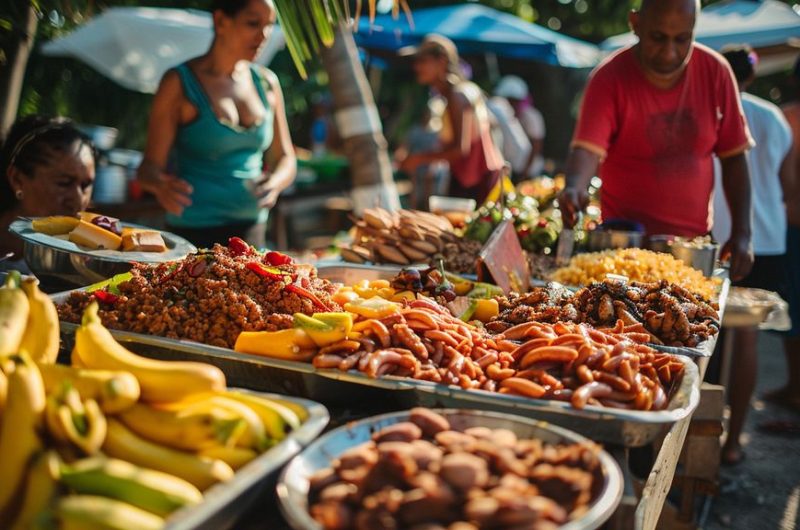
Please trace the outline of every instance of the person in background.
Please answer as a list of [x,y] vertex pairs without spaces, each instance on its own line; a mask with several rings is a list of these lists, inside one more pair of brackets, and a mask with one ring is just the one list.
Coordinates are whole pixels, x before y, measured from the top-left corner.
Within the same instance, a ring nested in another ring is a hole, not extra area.
[[787,184],[785,199],[787,219],[787,246],[786,263],[788,274],[788,299],[792,328],[784,337],[784,350],[788,368],[788,379],[785,386],[767,393],[765,399],[787,406],[796,412],[800,410],[800,58],[793,68],[793,80],[795,84],[797,101],[782,107],[793,134],[794,168],[794,180]]
[[[229,237],[238,236],[258,247],[265,246],[267,212],[276,202],[281,192],[293,182],[296,172],[296,159],[286,118],[283,98],[277,76],[263,67],[253,64],[276,21],[276,13],[272,0],[214,0],[212,4],[214,37],[211,47],[206,54],[182,64],[166,73],[154,98],[143,161],[137,175],[143,189],[153,194],[167,212],[167,226],[173,231],[202,247],[209,247],[216,243],[226,243]],[[170,152],[175,149],[177,175],[166,174],[165,170]]]
[[[446,104],[442,97],[433,97],[428,100],[418,121],[411,125],[405,136],[404,142],[395,151],[394,160],[403,160],[410,155],[434,151],[439,149],[442,120]],[[411,175],[412,183],[411,196],[409,200],[411,208],[425,210],[429,208],[428,200],[431,195],[446,195],[449,182],[449,176],[447,162],[437,161],[430,164],[423,164],[418,166],[415,173]]]
[[[784,205],[789,185],[794,179],[793,137],[788,122],[776,105],[745,92],[755,78],[755,69],[758,59],[751,47],[743,46],[729,49],[722,54],[730,64],[737,81],[748,126],[756,145],[746,154],[751,181],[753,213],[752,239],[755,258],[752,270],[745,278],[733,283],[738,286],[763,289],[776,292],[787,299],[786,238],[787,219]],[[733,328],[735,356],[731,364],[730,380],[727,385],[731,413],[727,440],[722,450],[722,461],[728,465],[742,461],[743,455],[740,439],[756,380],[758,364],[757,359],[758,327],[745,328]],[[714,237],[718,240],[728,240],[731,228],[731,215],[722,193],[714,193]],[[717,170],[718,187],[721,176]]]
[[401,55],[413,55],[415,72],[418,83],[427,86],[446,99],[447,105],[443,120],[440,148],[427,152],[411,154],[399,161],[401,171],[414,175],[418,167],[438,161],[449,162],[451,176],[448,195],[456,197],[472,198],[481,204],[497,182],[504,161],[491,137],[489,113],[483,93],[477,85],[466,80],[461,72],[457,50],[453,42],[445,37],[433,34],[426,37],[420,46],[401,50]]
[[721,159],[723,188],[733,216],[731,236],[721,250],[722,259],[730,258],[732,279],[739,280],[748,275],[753,259],[750,238],[750,187],[745,153],[752,144],[745,122],[735,81],[729,65],[720,55],[694,41],[694,27],[700,8],[698,0],[643,0],[640,9],[630,13],[629,21],[640,42],[611,55],[590,75],[566,167],[566,186],[559,199],[565,225],[570,227],[575,224],[578,212],[588,206],[588,182],[598,171],[602,180],[601,205],[603,219],[643,223],[648,234],[668,234],[687,237],[704,236],[711,231],[710,201],[714,182],[713,154]]
[[489,102],[490,108],[500,122],[504,130],[503,155],[511,164],[516,177],[521,180],[540,176],[544,169],[543,145],[546,131],[544,120],[540,111],[534,107],[527,85],[524,80],[516,76],[508,75],[501,79],[494,91],[494,95]]
[[20,119],[12,126],[0,149],[0,236],[0,257],[13,253],[11,260],[0,262],[0,271],[13,269],[28,272],[22,260],[22,241],[8,232],[9,225],[19,216],[28,217],[51,216],[57,215],[74,216],[88,207],[95,178],[95,150],[89,138],[79,131],[71,120],[39,116],[29,116]]

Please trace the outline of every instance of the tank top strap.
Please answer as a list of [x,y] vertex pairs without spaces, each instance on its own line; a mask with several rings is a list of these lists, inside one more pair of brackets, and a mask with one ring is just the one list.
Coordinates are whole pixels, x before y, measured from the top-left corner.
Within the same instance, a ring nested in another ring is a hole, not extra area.
[[269,110],[269,104],[267,95],[271,88],[270,82],[264,70],[258,64],[251,63],[250,68],[255,86],[265,108]]
[[187,63],[182,63],[175,68],[179,75],[186,98],[196,107],[199,113],[205,112],[205,110],[210,108],[208,99],[196,76]]

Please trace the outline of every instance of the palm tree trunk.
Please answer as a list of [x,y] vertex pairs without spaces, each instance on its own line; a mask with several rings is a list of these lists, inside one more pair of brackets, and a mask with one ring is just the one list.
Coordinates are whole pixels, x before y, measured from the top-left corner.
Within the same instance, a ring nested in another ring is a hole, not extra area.
[[37,14],[32,2],[28,0],[12,0],[18,4],[17,9],[24,14],[23,20],[15,21],[15,25],[6,54],[6,63],[0,70],[0,135],[4,136],[11,126],[16,118],[27,64],[33,45],[38,22]]
[[387,146],[379,116],[351,31],[347,26],[338,25],[332,48],[322,48],[321,58],[328,75],[334,106],[334,120],[343,142],[344,151],[349,163],[353,190],[352,194],[356,213],[360,213],[363,209],[379,205],[392,210],[399,208],[399,199],[387,150]]

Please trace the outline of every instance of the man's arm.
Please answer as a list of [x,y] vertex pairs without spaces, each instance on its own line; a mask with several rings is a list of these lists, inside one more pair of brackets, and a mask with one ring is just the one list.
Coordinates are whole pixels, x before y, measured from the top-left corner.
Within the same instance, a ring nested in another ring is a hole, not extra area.
[[720,258],[724,260],[730,257],[730,275],[732,280],[741,280],[749,274],[753,263],[753,254],[751,240],[751,193],[750,180],[745,153],[743,152],[720,160],[722,171],[722,184],[731,215],[731,236],[729,240],[723,247]]
[[600,161],[600,155],[580,145],[574,145],[566,162],[566,185],[559,198],[559,204],[562,214],[564,225],[569,228],[573,227],[577,221],[578,213],[584,210],[588,204],[588,186],[592,177],[596,174]]

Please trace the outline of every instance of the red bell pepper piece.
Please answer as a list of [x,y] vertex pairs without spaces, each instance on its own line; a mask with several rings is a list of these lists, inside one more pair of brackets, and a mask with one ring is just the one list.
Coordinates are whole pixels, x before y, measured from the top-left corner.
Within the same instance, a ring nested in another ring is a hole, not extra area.
[[108,292],[104,290],[96,290],[92,294],[100,303],[112,305],[116,303],[119,299],[118,296]]
[[245,266],[246,268],[263,278],[275,281],[287,281],[291,279],[290,275],[285,274],[279,269],[265,266],[257,262],[248,262]]
[[321,301],[315,294],[308,290],[302,287],[295,284],[289,284],[286,288],[287,291],[294,293],[301,297],[308,299],[319,309],[325,312],[332,312],[331,308]]
[[265,263],[267,263],[272,266],[289,265],[293,263],[293,261],[291,257],[285,254],[279,252],[271,251],[267,252],[264,258]]
[[230,252],[234,257],[239,256],[246,255],[250,255],[254,252],[251,246],[239,237],[231,237],[228,241],[228,248]]

